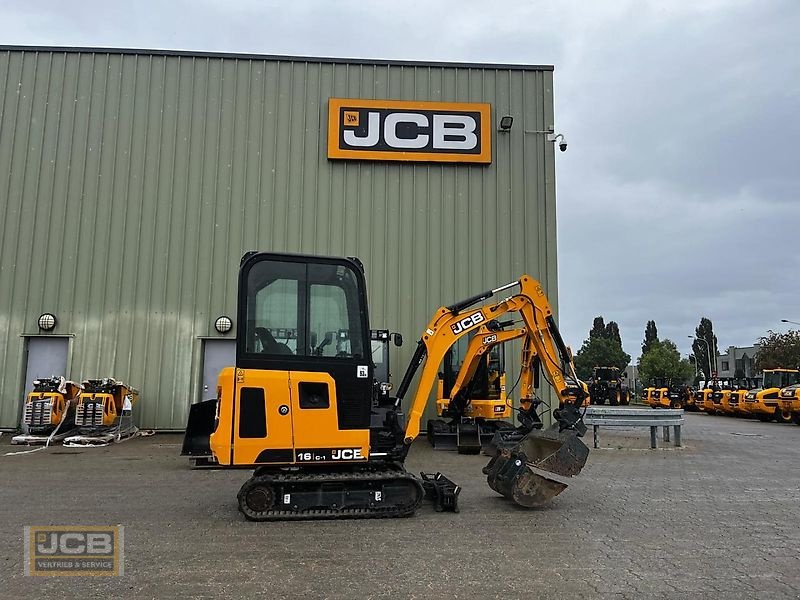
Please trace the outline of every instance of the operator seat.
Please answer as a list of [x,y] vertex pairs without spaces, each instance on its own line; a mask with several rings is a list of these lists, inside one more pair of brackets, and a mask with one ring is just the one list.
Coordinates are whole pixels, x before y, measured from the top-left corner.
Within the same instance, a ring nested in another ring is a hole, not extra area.
[[262,347],[261,353],[266,354],[290,355],[294,354],[289,346],[284,343],[277,342],[269,330],[263,327],[257,327],[255,330],[256,336]]

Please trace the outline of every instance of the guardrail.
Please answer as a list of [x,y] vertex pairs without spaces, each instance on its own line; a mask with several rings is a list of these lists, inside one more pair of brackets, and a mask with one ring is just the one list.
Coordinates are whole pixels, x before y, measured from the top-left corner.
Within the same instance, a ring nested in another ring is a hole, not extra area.
[[586,425],[593,427],[594,448],[599,448],[599,427],[649,427],[651,447],[655,450],[658,446],[657,431],[658,427],[663,427],[663,442],[670,442],[670,427],[674,428],[674,443],[675,447],[681,447],[681,427],[684,422],[684,409],[662,409],[658,410],[620,407],[589,406],[586,410],[583,420]]

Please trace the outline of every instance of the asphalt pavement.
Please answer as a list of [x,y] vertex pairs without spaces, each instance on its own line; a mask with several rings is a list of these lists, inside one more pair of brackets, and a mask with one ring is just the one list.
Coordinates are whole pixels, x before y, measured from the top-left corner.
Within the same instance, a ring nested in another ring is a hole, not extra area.
[[[519,509],[489,489],[481,470],[488,458],[432,450],[423,439],[415,444],[407,462],[410,471],[441,471],[463,486],[459,514],[437,513],[428,504],[409,519],[265,523],[247,523],[237,511],[235,493],[250,473],[242,470],[193,471],[179,455],[181,436],[157,435],[103,448],[52,448],[29,454],[10,456],[9,433],[0,437],[0,598],[246,598],[571,598],[788,598],[800,598],[800,428],[796,426],[689,414],[683,434],[685,447],[650,450],[648,430],[602,433],[603,448],[592,451],[583,473],[547,507],[534,510]],[[23,526],[46,525],[124,525],[124,576],[39,578],[23,576]]]

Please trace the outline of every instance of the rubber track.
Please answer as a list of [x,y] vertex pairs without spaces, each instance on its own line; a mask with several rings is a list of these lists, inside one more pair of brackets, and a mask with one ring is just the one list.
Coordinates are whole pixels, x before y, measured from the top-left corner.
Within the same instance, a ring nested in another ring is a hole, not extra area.
[[261,482],[271,484],[284,482],[309,483],[316,482],[320,484],[331,482],[354,481],[388,481],[394,479],[404,479],[414,482],[419,492],[416,502],[409,506],[361,509],[319,509],[302,511],[282,510],[274,510],[263,511],[257,519],[247,517],[249,520],[260,521],[331,519],[354,519],[399,518],[412,516],[423,502],[425,495],[421,484],[417,478],[403,469],[394,466],[382,469],[348,472],[308,473],[272,473],[264,475],[255,475],[244,483],[237,497],[240,507],[243,502],[242,491],[250,482]]

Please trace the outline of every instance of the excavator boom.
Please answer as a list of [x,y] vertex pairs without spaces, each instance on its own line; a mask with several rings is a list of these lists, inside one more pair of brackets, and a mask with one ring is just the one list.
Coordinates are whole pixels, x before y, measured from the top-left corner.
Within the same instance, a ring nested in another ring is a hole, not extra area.
[[[490,487],[524,506],[536,506],[547,502],[566,488],[566,484],[551,478],[548,474],[569,477],[580,472],[588,456],[588,448],[578,439],[586,430],[580,410],[585,394],[575,373],[571,355],[560,336],[552,314],[552,309],[539,282],[525,274],[516,281],[438,310],[424,331],[411,362],[398,389],[396,404],[403,400],[417,371],[422,367],[419,383],[412,400],[403,442],[409,446],[420,433],[420,421],[445,353],[460,338],[507,313],[517,313],[524,324],[524,332],[519,419],[522,426],[510,432],[498,432],[493,447],[495,455],[485,469]],[[535,374],[540,366],[559,399],[559,408],[553,412],[557,422],[552,430],[540,431],[542,424],[536,411],[540,403],[534,396]],[[515,287],[519,288],[516,293],[497,302],[466,310],[498,293]]]

